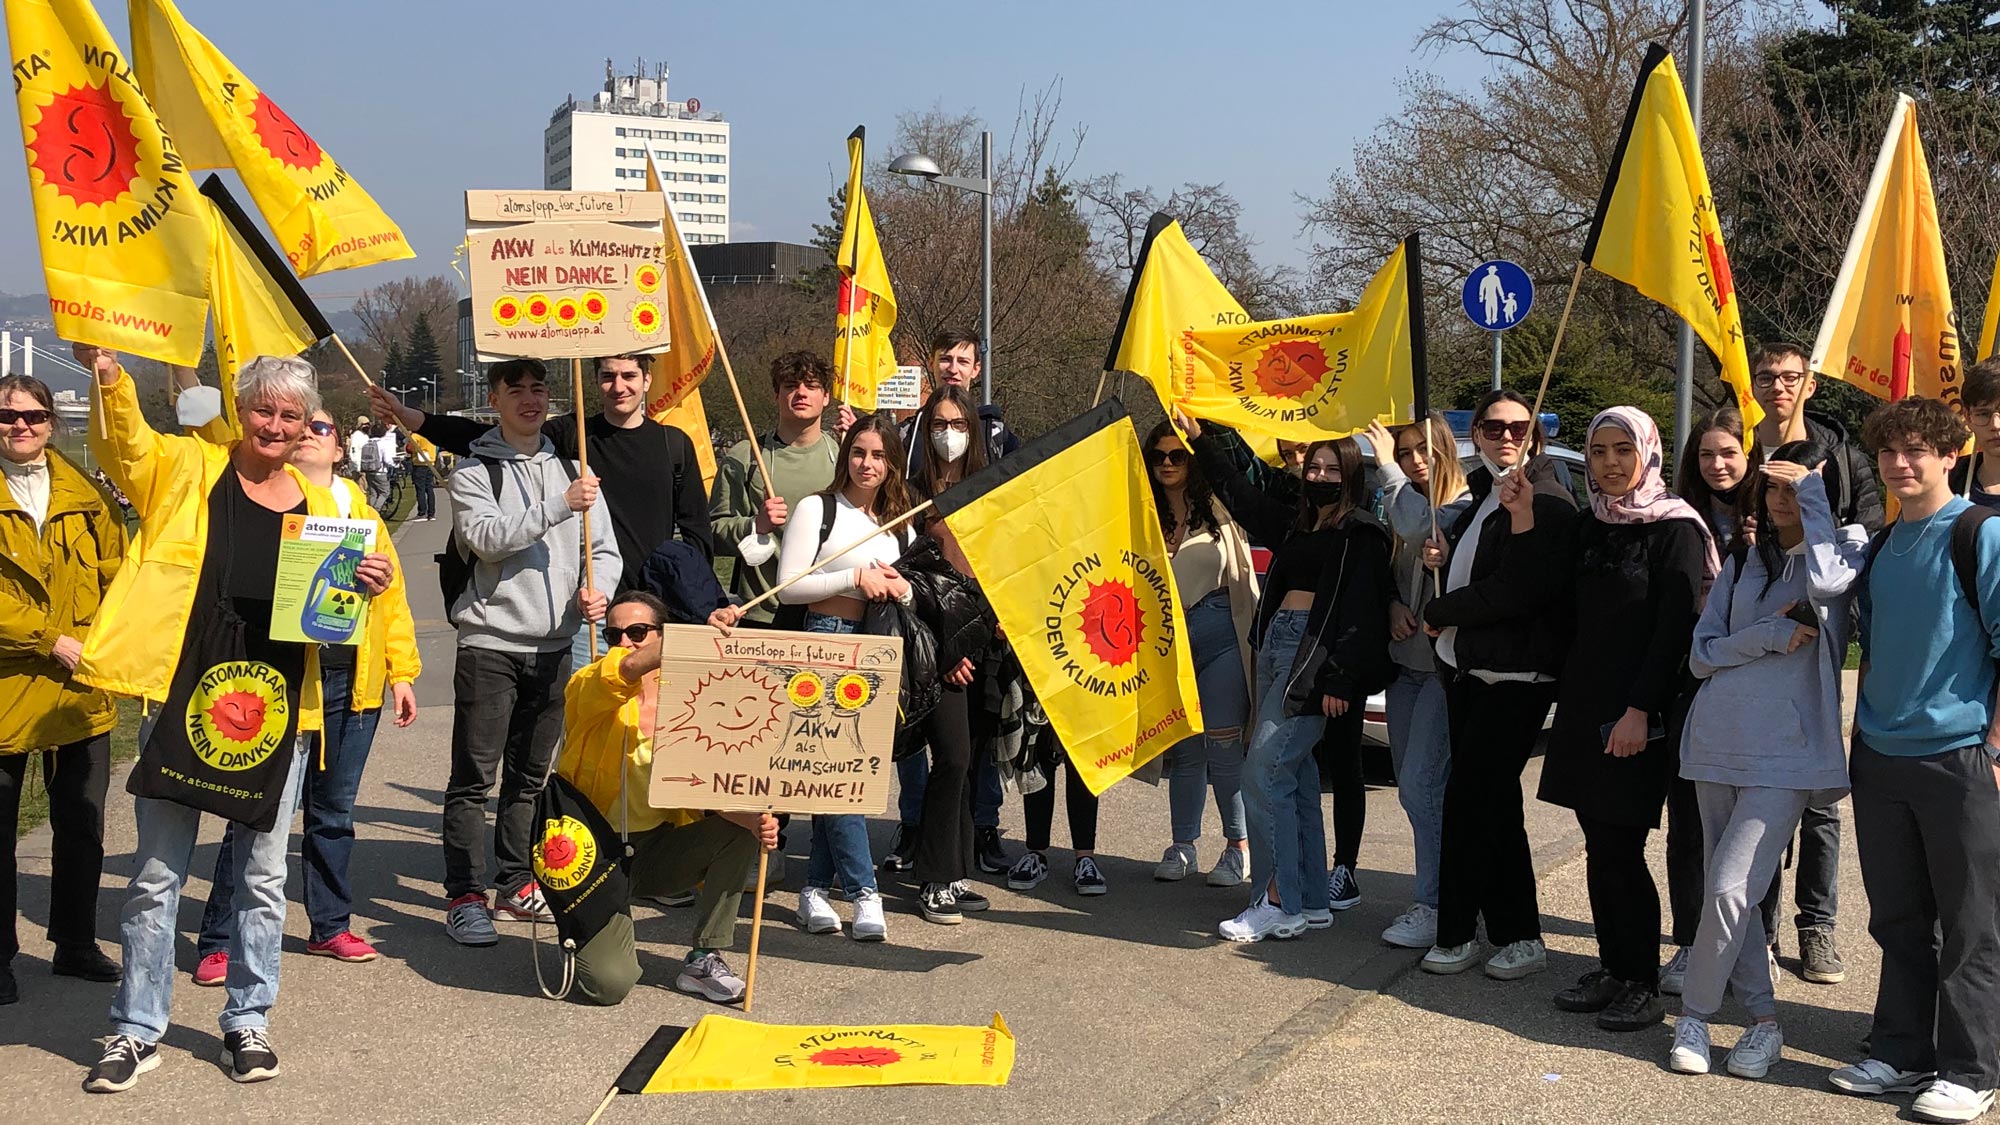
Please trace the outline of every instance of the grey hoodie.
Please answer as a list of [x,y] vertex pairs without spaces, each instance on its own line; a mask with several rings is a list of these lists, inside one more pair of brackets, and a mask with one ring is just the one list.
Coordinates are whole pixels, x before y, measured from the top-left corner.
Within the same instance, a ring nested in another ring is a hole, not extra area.
[[[460,642],[467,647],[514,652],[567,651],[582,621],[576,595],[584,580],[581,552],[582,526],[563,498],[571,479],[546,437],[537,453],[528,456],[511,447],[496,427],[470,444],[471,457],[461,460],[448,481],[456,537],[474,556],[473,577],[453,608]],[[599,590],[608,591],[616,586],[623,567],[601,492],[590,511],[591,555]],[[501,463],[501,495],[493,495],[488,472],[477,457]]]

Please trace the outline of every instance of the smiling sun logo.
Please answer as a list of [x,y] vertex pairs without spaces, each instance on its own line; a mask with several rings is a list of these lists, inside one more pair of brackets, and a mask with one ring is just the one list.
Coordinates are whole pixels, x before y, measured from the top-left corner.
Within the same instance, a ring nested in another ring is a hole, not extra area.
[[284,675],[270,665],[253,661],[237,661],[216,665],[203,674],[191,692],[185,716],[188,741],[202,762],[213,768],[230,771],[246,770],[262,763],[283,742],[291,722]]
[[784,688],[766,682],[754,669],[735,668],[704,674],[685,699],[668,735],[689,734],[703,750],[713,750],[728,754],[750,748],[778,727],[780,714],[786,703]]
[[1265,394],[1273,397],[1302,398],[1317,385],[1330,369],[1324,348],[1315,340],[1282,340],[1265,348],[1257,361],[1254,373],[1259,385]]

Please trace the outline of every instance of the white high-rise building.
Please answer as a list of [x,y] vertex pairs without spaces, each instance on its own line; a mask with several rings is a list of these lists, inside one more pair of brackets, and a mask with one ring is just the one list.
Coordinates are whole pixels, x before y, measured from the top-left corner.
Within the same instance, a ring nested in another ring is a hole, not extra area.
[[553,190],[644,190],[645,158],[650,148],[684,238],[691,244],[726,243],[729,229],[730,125],[715,111],[703,111],[699,99],[667,100],[668,67],[662,64],[650,71],[642,58],[631,75],[618,76],[607,58],[604,88],[585,101],[570,97],[554,111],[544,132],[544,187]]

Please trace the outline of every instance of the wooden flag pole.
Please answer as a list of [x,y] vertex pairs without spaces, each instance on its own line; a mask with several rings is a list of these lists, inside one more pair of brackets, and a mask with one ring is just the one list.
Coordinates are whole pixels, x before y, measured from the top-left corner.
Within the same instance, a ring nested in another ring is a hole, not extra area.
[[[1433,453],[1431,428],[1428,415],[1419,419],[1425,438],[1425,452],[1428,482],[1426,486],[1427,500],[1429,508],[1431,539],[1436,540],[1440,539],[1436,490],[1437,484],[1437,463]],[[1433,578],[1434,596],[1441,596],[1441,575],[1434,568],[1431,573]]]
[[1553,369],[1572,309],[1574,300],[1586,265],[1580,258],[1575,268],[1562,313],[1549,352],[1540,386],[1531,412],[1530,423],[1538,427],[1541,409],[1551,378]]
[[1101,373],[1099,382],[1091,404],[1093,408],[1101,402],[1110,372],[1108,369]]
[[349,349],[337,332],[331,338],[340,351],[368,386],[373,387],[377,385],[372,378]]
[[[589,476],[587,452],[586,423],[582,408],[584,397],[581,358],[571,358],[573,402],[572,409],[576,424],[579,478]],[[586,508],[581,514],[583,566],[585,588],[595,590],[593,554],[592,548],[590,510]],[[593,663],[598,657],[598,633],[586,619],[585,628],[588,638],[588,650]]]
[[[864,536],[834,551],[826,552],[825,557],[829,559],[837,558],[863,545],[876,536],[887,533],[909,522],[934,506],[934,502],[927,500]],[[738,609],[746,612],[753,607],[770,599],[814,571],[808,570],[773,587],[757,597],[741,605]]]
[[[742,1009],[746,1015],[751,1012],[755,989],[762,922],[769,866],[769,851],[762,848],[760,840],[755,897],[753,904],[753,924],[749,948]],[[766,816],[771,811],[767,807]]]
[[585,1125],[596,1125],[602,1115],[618,1094],[618,1087],[614,1084],[607,1092],[595,1110],[586,1121]]

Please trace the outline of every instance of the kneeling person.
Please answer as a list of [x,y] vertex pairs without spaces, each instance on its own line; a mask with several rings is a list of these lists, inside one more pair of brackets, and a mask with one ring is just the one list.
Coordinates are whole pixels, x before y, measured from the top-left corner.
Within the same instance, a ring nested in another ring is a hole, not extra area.
[[[757,847],[776,848],[778,822],[769,814],[656,809],[647,804],[665,605],[651,594],[628,591],[611,604],[606,620],[607,655],[573,675],[566,688],[566,725],[559,772],[587,797],[628,841],[627,884],[633,898],[678,895],[697,891],[694,941],[674,987],[724,1003],[740,1000],[745,987],[718,952],[731,945],[745,881],[756,861]],[[575,989],[589,1001],[603,1005],[620,1004],[641,977],[630,915],[620,912],[576,953]]]

